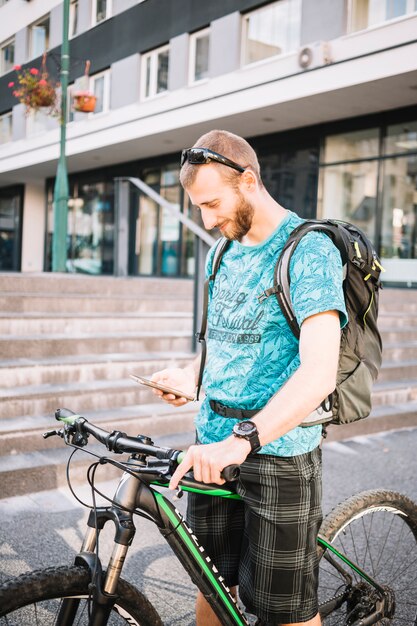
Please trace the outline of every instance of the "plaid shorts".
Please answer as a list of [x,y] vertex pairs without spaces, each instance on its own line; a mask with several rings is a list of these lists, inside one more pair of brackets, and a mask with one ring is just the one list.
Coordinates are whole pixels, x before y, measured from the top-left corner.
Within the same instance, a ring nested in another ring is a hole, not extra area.
[[239,584],[239,595],[247,610],[267,624],[306,622],[317,614],[318,563],[316,541],[322,518],[321,505],[321,449],[317,448],[311,452],[293,457],[281,457],[259,454],[251,456],[242,464],[240,477],[235,488],[243,500],[233,500],[192,493],[188,495],[187,521],[213,561],[230,588]]

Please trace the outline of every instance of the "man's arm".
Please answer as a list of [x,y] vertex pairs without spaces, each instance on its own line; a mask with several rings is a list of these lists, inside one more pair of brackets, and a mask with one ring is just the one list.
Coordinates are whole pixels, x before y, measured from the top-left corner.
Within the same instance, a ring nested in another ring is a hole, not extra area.
[[[299,350],[300,350],[300,366],[283,387],[273,397],[263,410],[259,412],[252,421],[257,425],[261,445],[265,445],[282,436],[300,424],[335,388],[340,346],[340,327],[339,312],[329,311],[311,316],[304,321],[301,327]],[[174,474],[170,484],[170,488],[175,488],[184,474],[193,466],[195,479],[207,482],[222,483],[220,476],[221,470],[228,465],[242,463],[250,452],[250,442],[232,435],[222,442],[190,447],[183,461]]]

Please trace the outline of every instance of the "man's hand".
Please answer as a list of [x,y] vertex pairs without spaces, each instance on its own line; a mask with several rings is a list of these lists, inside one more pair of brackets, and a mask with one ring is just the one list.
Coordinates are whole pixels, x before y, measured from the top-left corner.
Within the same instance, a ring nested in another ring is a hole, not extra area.
[[194,445],[189,448],[183,460],[173,475],[169,485],[170,489],[175,489],[182,477],[193,467],[194,478],[198,481],[206,483],[224,484],[225,482],[220,475],[222,470],[227,466],[233,464],[239,465],[244,462],[251,450],[250,444],[246,439],[238,438],[233,435],[221,442],[210,444]]
[[[170,368],[156,372],[152,376],[150,380],[181,391],[190,396],[194,396],[196,386],[195,381],[194,369],[190,366],[185,368]],[[174,395],[170,393],[165,393],[162,391],[154,388],[152,392],[166,402],[174,406],[180,406],[184,405],[188,402],[187,398]]]

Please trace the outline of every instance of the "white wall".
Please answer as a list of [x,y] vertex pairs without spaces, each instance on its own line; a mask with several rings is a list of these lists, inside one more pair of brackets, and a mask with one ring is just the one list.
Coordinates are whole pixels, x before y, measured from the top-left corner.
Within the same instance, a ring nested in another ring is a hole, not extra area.
[[30,183],[25,186],[23,217],[22,250],[21,272],[43,271],[44,246],[45,230],[45,189],[43,181],[41,184]]

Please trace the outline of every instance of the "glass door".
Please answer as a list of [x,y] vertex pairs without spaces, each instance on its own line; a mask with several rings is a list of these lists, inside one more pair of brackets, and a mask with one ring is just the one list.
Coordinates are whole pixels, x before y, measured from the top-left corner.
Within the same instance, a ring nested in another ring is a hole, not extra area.
[[21,224],[22,202],[22,190],[15,188],[7,188],[5,189],[0,189],[0,271],[20,271],[21,265]]

